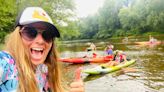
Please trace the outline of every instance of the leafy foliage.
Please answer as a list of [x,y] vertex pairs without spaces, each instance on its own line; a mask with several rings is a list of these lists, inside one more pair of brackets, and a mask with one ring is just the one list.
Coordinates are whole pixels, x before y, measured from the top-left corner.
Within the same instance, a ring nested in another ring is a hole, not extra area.
[[9,32],[13,30],[15,20],[16,14],[16,10],[17,8],[15,4],[15,0],[0,0],[0,12],[1,10],[0,17],[0,42],[3,42],[4,40],[5,35]]
[[[95,14],[95,16],[90,16],[93,20],[97,20],[96,25],[96,26],[91,23],[88,18],[85,18],[89,21],[84,20],[86,19],[82,20],[82,21],[84,25],[81,26],[86,29],[79,30],[82,32],[82,38],[88,38],[88,35],[87,37],[86,32],[92,32],[92,34],[90,34],[90,38],[104,38],[120,36],[126,36],[137,35],[146,34],[150,32],[152,34],[164,33],[163,29],[164,29],[164,20],[164,5],[163,7],[164,1],[162,0],[105,0],[105,2],[102,8],[99,9],[98,14]],[[91,30],[92,27],[96,27],[98,29],[96,30]],[[83,33],[84,31],[85,33],[84,35]]]
[[[62,38],[62,39],[71,38],[73,36],[78,35],[76,28],[74,28],[75,24],[72,22],[71,18],[75,16],[73,12],[74,6],[73,0],[45,0],[47,1],[43,0],[19,0],[19,10],[23,9],[24,7],[31,6],[37,6],[41,7],[46,10],[51,17],[54,23],[60,31]],[[72,26],[72,30],[71,28]]]
[[[22,11],[25,7],[32,6],[37,6],[41,7],[48,12],[48,13],[51,17],[54,23],[61,32],[62,37],[64,40],[65,36],[67,38],[75,37],[79,34],[76,27],[77,27],[75,23],[77,22],[70,19],[76,15],[74,14],[73,10],[75,7],[74,8],[74,4],[73,0],[39,0],[0,0],[0,12],[1,10],[0,17],[0,41],[3,41],[6,34],[7,34],[14,29],[14,27],[15,23],[14,23],[18,13]],[[67,26],[64,26],[65,25]]]

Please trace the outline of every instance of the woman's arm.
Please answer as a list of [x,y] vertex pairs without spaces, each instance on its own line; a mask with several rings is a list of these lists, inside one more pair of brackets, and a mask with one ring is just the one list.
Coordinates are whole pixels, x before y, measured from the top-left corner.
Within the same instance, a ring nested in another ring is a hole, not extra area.
[[81,69],[83,68],[79,67],[80,68],[76,69],[75,74],[75,81],[70,84],[70,85],[71,88],[69,92],[84,92],[85,91],[84,87],[84,83],[81,78]]
[[123,55],[123,61],[126,62],[127,61],[126,56],[127,55]]

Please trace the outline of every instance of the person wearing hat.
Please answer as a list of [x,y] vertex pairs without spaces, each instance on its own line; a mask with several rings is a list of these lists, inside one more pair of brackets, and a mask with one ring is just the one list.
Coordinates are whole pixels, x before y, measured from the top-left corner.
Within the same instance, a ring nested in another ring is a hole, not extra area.
[[105,55],[107,56],[104,56],[108,59],[106,60],[112,61],[114,56],[113,51],[114,46],[111,44],[110,44],[106,46],[104,50],[105,51]]
[[109,66],[114,66],[119,64],[125,61],[127,61],[126,56],[123,52],[124,51],[119,50],[115,50],[114,52],[114,56],[113,60],[108,62],[106,65]]
[[107,45],[105,49],[105,51],[107,54],[108,55],[113,55],[113,50],[114,46],[110,44],[111,45]]
[[121,63],[121,62],[126,61],[127,61],[126,56],[124,52],[120,50],[117,50],[113,53],[115,54],[114,57],[114,61]]
[[[0,51],[0,92],[18,92],[16,91],[23,92],[66,92],[61,84],[61,80],[58,61],[57,52],[54,41],[56,37],[60,37],[60,34],[57,28],[56,28],[48,14],[41,8],[39,7],[28,7],[23,10],[23,11],[18,17],[16,23],[15,29],[12,33],[7,36],[7,39],[5,43],[5,49],[2,51]],[[69,92],[84,92],[84,85],[82,81],[83,80],[78,79],[71,84]]]
[[97,56],[96,49],[96,45],[94,43],[90,43],[90,45],[87,49],[86,47],[86,55],[83,56],[83,58],[96,58]]

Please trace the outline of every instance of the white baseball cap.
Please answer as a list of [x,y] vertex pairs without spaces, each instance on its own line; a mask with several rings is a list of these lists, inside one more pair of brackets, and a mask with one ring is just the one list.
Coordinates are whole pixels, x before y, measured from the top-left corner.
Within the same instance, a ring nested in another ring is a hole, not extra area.
[[60,37],[60,34],[58,30],[53,23],[50,17],[42,8],[38,7],[28,7],[24,9],[22,13],[21,11],[21,13],[17,18],[16,22],[16,26],[23,25],[25,25],[35,23],[42,23],[44,24],[53,31],[54,31],[54,32],[56,36],[56,37]]

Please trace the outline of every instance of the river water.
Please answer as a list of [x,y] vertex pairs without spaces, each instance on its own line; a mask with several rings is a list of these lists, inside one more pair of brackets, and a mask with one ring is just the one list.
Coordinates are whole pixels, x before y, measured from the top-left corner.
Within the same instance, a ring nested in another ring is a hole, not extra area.
[[[125,73],[121,71],[119,71],[103,75],[95,75],[89,76],[85,74],[81,74],[85,84],[85,88],[86,92],[164,92],[164,44],[156,45],[153,46],[149,45],[138,45],[134,44],[134,42],[139,41],[147,41],[148,39],[147,38],[149,37],[137,37],[135,38],[129,38],[127,43],[124,42],[123,44],[122,40],[123,38],[114,39],[102,40],[90,40],[70,41],[60,42],[58,46],[60,54],[60,57],[64,58],[71,57],[83,57],[86,52],[84,51],[90,42],[94,42],[97,47],[97,52],[100,56],[104,55],[104,50],[105,46],[111,43],[114,45],[114,50],[123,50],[126,54],[128,58],[131,58],[136,59],[137,62],[129,67],[130,67],[134,68],[138,70],[137,72]],[[79,67],[83,67],[83,69],[87,68],[91,68],[96,66],[100,64],[93,63],[91,64],[75,64],[63,63],[64,67],[64,74],[66,81],[67,79],[68,84],[73,81],[75,69]],[[164,40],[163,36],[162,36],[155,37],[159,40],[164,41]]]

